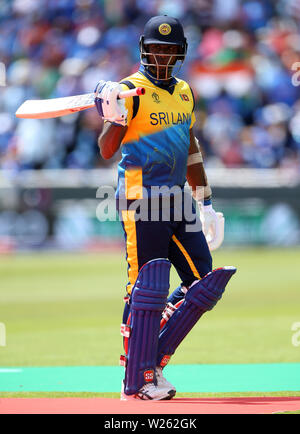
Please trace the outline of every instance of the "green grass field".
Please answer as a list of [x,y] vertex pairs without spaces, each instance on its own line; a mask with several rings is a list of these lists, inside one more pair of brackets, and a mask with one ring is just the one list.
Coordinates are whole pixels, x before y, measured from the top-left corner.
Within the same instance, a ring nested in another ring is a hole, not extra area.
[[[126,263],[122,252],[113,254],[48,254],[44,253],[1,257],[0,266],[0,322],[6,325],[6,346],[0,347],[0,366],[10,367],[49,366],[84,366],[117,365],[122,351],[122,342],[119,330],[123,308],[123,298],[126,281]],[[292,324],[300,321],[300,249],[257,249],[221,250],[214,254],[214,268],[224,265],[235,265],[238,271],[231,281],[222,299],[212,311],[204,315],[172,358],[172,364],[211,364],[300,362],[300,346],[292,345]],[[171,289],[178,285],[179,279],[173,269],[171,275]],[[0,391],[0,397],[8,394]]]

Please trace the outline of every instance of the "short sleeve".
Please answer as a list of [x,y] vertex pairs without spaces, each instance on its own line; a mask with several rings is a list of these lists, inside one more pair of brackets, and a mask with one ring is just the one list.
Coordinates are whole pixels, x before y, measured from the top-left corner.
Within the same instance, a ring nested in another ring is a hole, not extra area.
[[194,114],[195,104],[195,99],[193,91],[190,85],[189,87],[191,94],[193,102],[193,104],[191,116],[191,120],[190,129],[192,128],[196,121],[195,112]]
[[196,121],[196,119],[194,111],[192,111],[191,118],[190,130],[191,128],[192,130],[192,128]]

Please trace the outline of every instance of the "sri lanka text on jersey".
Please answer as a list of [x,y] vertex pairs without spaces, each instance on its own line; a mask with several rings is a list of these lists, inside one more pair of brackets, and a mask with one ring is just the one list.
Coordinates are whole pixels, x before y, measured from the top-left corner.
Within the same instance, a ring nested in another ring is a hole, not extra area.
[[156,113],[151,113],[150,116],[151,122],[150,120],[151,125],[159,125],[157,124],[164,125],[175,125],[189,123],[191,122],[191,114],[189,113],[183,113],[163,112],[160,112]]

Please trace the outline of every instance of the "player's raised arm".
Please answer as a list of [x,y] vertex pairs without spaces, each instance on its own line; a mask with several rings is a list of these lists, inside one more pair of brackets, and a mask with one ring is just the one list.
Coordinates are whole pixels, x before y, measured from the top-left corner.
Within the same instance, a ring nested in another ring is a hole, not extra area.
[[210,250],[215,250],[222,244],[224,237],[224,218],[223,214],[214,210],[212,204],[212,192],[206,175],[199,143],[197,139],[194,135],[192,128],[190,131],[190,145],[187,166],[187,180],[192,189],[193,196],[198,203],[203,223],[203,231],[206,237]]

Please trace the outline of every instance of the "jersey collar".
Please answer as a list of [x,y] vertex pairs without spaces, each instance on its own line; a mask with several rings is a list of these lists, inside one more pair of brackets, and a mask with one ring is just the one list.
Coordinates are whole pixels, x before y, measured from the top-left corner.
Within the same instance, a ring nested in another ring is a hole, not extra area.
[[177,81],[175,77],[171,77],[170,81],[166,84],[164,80],[158,80],[151,76],[146,70],[144,66],[145,65],[140,65],[139,72],[141,73],[150,81],[156,86],[162,89],[167,91],[171,94],[173,94]]

